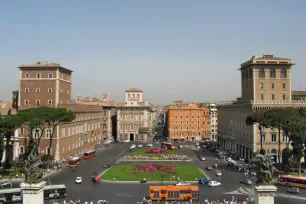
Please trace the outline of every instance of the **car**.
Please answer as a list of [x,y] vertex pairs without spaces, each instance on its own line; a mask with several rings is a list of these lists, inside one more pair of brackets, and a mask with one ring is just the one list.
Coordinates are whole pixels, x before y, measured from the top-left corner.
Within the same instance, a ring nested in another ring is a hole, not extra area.
[[129,148],[132,149],[136,148],[136,145],[134,144]]
[[286,191],[286,192],[296,194],[300,194],[300,192],[299,188],[295,188],[291,187],[293,188],[288,188]]
[[110,168],[112,166],[110,164],[106,164],[102,167],[105,169]]
[[213,187],[221,186],[221,183],[216,181],[210,181],[208,184],[208,186]]
[[191,183],[179,182],[175,185],[178,186],[191,186]]
[[129,141],[131,140],[125,140],[122,142],[127,143],[131,142]]
[[206,158],[205,157],[201,157],[200,160],[202,161],[206,161]]
[[213,169],[211,168],[213,167],[210,166],[206,167],[206,169],[207,170],[211,171]]
[[77,177],[75,181],[76,184],[81,184],[82,182],[82,178],[81,177]]
[[147,144],[146,147],[153,147],[153,145],[151,144]]
[[253,183],[251,179],[243,179],[245,180],[241,180],[240,183],[248,185],[252,185],[252,183]]
[[141,148],[144,146],[141,144],[140,144],[136,147]]
[[1,183],[0,184],[0,188],[11,187],[12,187],[12,181],[9,180]]
[[201,178],[200,180],[199,178],[198,184],[208,184],[210,181],[209,180],[205,178]]
[[216,162],[213,166],[214,168],[218,168],[218,164]]
[[216,174],[218,176],[222,176],[222,172],[221,171],[217,171]]

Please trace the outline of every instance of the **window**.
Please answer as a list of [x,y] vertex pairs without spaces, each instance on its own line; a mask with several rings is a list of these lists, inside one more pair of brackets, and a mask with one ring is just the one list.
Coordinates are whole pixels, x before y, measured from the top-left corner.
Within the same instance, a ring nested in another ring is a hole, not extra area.
[[260,83],[260,88],[264,88],[264,83]]
[[50,138],[52,135],[52,129],[46,129],[45,133],[45,137],[48,138]]
[[48,105],[52,105],[52,100],[48,100]]
[[71,147],[71,145],[68,146],[68,151],[70,151]]
[[24,154],[24,147],[22,146],[20,146],[20,154]]
[[264,133],[262,136],[262,142],[265,143],[266,141],[266,135]]
[[68,131],[68,136],[72,135],[71,134],[71,128],[69,126]]
[[272,101],[276,100],[275,99],[275,94],[272,94]]
[[282,96],[282,100],[286,101],[284,100],[286,100],[286,95],[284,93]]
[[28,73],[26,73],[25,76],[25,78],[30,78],[30,74]]
[[36,88],[36,93],[40,93],[40,88]]
[[286,78],[287,77],[286,74],[286,69],[284,68],[282,68],[281,73],[281,78]]
[[36,100],[36,105],[39,106],[40,106],[40,100]]
[[259,78],[265,78],[265,71],[262,67],[259,71]]
[[283,142],[288,142],[288,138],[289,139],[283,132]]
[[62,145],[62,153],[64,153],[64,145]]
[[21,127],[20,130],[21,135],[25,134],[24,133],[24,127]]
[[25,88],[25,93],[29,93],[29,88]]
[[276,72],[274,68],[271,68],[270,71],[270,78],[276,78]]
[[262,92],[260,95],[260,100],[264,100],[264,94]]
[[65,137],[65,128],[62,128],[62,137]]
[[48,88],[48,93],[52,93],[52,88]]
[[52,155],[52,148],[48,147],[46,148],[46,152],[48,155]]
[[40,130],[38,129],[34,129],[33,132],[33,136],[36,140],[37,139],[39,138]]
[[277,138],[275,133],[273,133],[271,137],[271,141],[274,142],[276,142],[277,139],[275,138]]
[[36,78],[41,78],[41,74],[39,73],[37,73],[36,76]]
[[51,73],[49,73],[48,76],[48,78],[53,78],[53,74]]
[[273,83],[271,83],[271,88],[274,89],[275,88],[275,84]]
[[286,84],[284,83],[282,83],[282,88],[285,89],[286,88]]
[[29,105],[29,100],[25,100],[24,103],[25,105]]

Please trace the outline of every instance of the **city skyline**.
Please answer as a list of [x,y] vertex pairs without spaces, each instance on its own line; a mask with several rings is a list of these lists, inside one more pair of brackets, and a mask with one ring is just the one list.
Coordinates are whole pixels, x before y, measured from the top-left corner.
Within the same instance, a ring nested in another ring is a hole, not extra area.
[[63,66],[73,70],[72,81],[72,97],[82,96],[101,97],[104,92],[109,92],[111,99],[119,102],[124,101],[124,90],[128,88],[141,88],[144,92],[144,99],[149,101],[156,105],[173,103],[176,99],[191,102],[211,102],[223,100],[233,100],[240,95],[240,75],[238,69],[241,63],[253,56],[261,56],[265,53],[272,54],[279,57],[289,57],[297,65],[293,67],[292,90],[306,90],[306,83],[303,79],[306,62],[303,55],[306,51],[305,40],[306,29],[302,20],[305,2],[296,0],[294,4],[285,1],[280,4],[276,1],[266,2],[259,13],[256,6],[261,2],[251,3],[240,1],[233,3],[204,3],[200,1],[194,1],[192,5],[179,1],[163,3],[154,2],[129,1],[129,5],[119,1],[117,4],[96,1],[91,4],[82,4],[78,1],[68,1],[64,3],[59,2],[53,3],[22,3],[6,2],[1,5],[0,12],[2,33],[4,37],[0,39],[1,46],[0,51],[1,71],[5,73],[0,76],[1,83],[9,87],[0,89],[0,100],[11,100],[11,92],[18,89],[19,76],[17,67],[22,64],[32,64],[38,61],[46,61],[59,63]]

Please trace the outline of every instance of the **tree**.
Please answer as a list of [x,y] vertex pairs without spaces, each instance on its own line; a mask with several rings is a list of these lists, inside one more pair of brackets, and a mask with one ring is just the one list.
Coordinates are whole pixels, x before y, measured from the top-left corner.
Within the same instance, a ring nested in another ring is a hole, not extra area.
[[265,117],[265,111],[261,110],[256,110],[258,111],[253,112],[248,116],[247,117],[245,123],[249,126],[253,125],[257,125],[258,128],[260,133],[260,146],[261,146],[260,150],[260,154],[265,154],[265,151],[263,147],[263,138],[264,136],[263,129],[267,127],[267,121]]
[[280,162],[281,136],[281,131],[286,128],[288,124],[290,124],[296,115],[296,109],[288,108],[277,108],[275,109],[271,109],[266,111],[265,114],[265,119],[266,117],[268,127],[272,128],[276,128],[278,131],[278,153],[277,158],[278,156],[278,162]]
[[1,162],[3,157],[4,147],[4,143],[3,138],[4,137],[0,136],[0,165],[1,167]]
[[10,154],[10,146],[11,136],[13,136],[15,130],[21,126],[22,122],[22,118],[16,115],[10,115],[2,119],[0,117],[0,134],[2,133],[6,139],[5,150],[5,167],[6,169],[10,169],[11,168],[10,161],[11,161]]

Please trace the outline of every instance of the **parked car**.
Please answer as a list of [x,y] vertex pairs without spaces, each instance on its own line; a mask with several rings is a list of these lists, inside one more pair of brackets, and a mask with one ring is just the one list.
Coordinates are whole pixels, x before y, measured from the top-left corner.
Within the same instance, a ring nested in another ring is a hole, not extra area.
[[129,141],[131,140],[125,140],[122,142],[127,143],[131,142]]
[[140,144],[136,147],[141,148],[144,146],[141,144]]
[[214,168],[218,168],[218,164],[216,162],[213,166]]
[[132,149],[136,148],[136,145],[134,144],[129,148]]
[[218,176],[222,176],[222,172],[221,171],[217,171],[216,174]]
[[0,188],[11,187],[12,187],[12,181],[8,180],[10,181],[7,181],[0,183]]
[[75,181],[76,184],[81,184],[82,182],[82,178],[81,177],[77,177]]
[[206,161],[206,158],[205,157],[201,157],[200,160],[202,161]]
[[201,184],[208,184],[210,181],[209,180],[205,178],[200,178],[202,179],[199,179],[198,183]]
[[213,187],[221,186],[221,183],[216,181],[210,181],[208,184],[208,186]]
[[190,186],[191,184],[192,183],[179,182],[175,185],[178,186]]
[[112,166],[110,164],[106,164],[102,167],[105,169],[110,168]]
[[289,188],[289,190],[288,188],[286,192],[296,194],[300,194],[300,192],[299,188]]
[[205,170],[211,171],[213,169],[211,168],[213,167],[209,166],[205,168],[207,169]]
[[252,185],[252,183],[253,183],[251,179],[243,179],[245,180],[242,180],[239,182],[247,185]]
[[153,145],[151,144],[147,144],[146,147],[153,147]]

